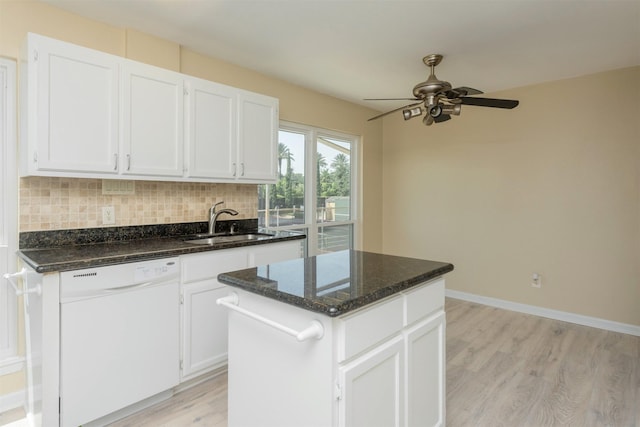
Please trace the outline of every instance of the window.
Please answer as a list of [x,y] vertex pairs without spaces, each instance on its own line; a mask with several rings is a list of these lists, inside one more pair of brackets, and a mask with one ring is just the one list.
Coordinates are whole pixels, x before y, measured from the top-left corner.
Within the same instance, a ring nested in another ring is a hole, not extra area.
[[354,136],[342,134],[312,127],[282,122],[279,131],[278,180],[276,184],[258,186],[259,200],[258,216],[260,227],[282,230],[295,230],[303,232],[307,235],[307,256],[353,248],[358,225],[357,186],[357,153],[359,139]]
[[17,247],[17,186],[15,123],[15,95],[16,91],[15,82],[15,62],[0,58],[0,201],[0,266],[0,375],[19,370],[21,366],[21,359],[17,357],[17,297],[2,275],[7,272],[14,272],[16,267],[15,251]]

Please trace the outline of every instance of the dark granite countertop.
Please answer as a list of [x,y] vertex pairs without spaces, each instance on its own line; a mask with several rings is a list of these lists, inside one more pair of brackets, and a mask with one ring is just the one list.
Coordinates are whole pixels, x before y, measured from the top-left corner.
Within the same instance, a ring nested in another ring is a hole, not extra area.
[[223,283],[236,287],[305,309],[334,317],[367,305],[391,295],[442,275],[453,270],[454,266],[448,263],[395,256],[352,250],[348,250],[299,259],[220,274],[217,279]]
[[[41,232],[21,233],[19,257],[37,272],[42,273],[73,270],[169,257],[187,254],[247,246],[275,243],[290,240],[304,239],[306,235],[290,232],[268,232],[274,235],[251,240],[217,243],[213,245],[199,245],[185,242],[189,235],[204,232],[200,223],[162,226],[114,227],[100,229],[66,230],[51,232]],[[257,220],[248,222],[248,228],[240,228],[241,233],[249,233],[265,230],[257,230]]]

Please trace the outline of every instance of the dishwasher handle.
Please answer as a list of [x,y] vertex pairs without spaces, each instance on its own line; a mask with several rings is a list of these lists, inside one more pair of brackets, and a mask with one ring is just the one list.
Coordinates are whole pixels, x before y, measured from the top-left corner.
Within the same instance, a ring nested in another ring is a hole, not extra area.
[[157,285],[161,285],[171,283],[176,281],[174,278],[169,280],[155,281],[150,281],[129,285],[120,286],[102,289],[101,291],[109,293],[139,289],[148,287],[152,285],[156,286]]
[[277,322],[245,309],[239,306],[239,299],[237,293],[233,293],[227,297],[219,298],[216,302],[217,304],[228,308],[274,328],[278,330],[294,337],[300,342],[306,341],[314,338],[318,340],[324,336],[324,328],[321,322],[314,320],[311,321],[309,326],[301,331],[298,331],[281,324]]
[[90,298],[109,296],[120,292],[124,292],[136,290],[154,286],[159,286],[173,284],[178,284],[177,274],[176,276],[169,276],[159,280],[154,280],[128,285],[118,286],[106,288],[85,290],[69,292],[65,291],[61,291],[60,302],[63,303],[68,303]]

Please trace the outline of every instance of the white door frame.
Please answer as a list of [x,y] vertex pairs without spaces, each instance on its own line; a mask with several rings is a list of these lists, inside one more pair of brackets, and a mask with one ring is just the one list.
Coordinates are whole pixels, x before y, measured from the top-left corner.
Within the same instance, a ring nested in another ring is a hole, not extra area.
[[17,267],[16,252],[18,248],[18,195],[16,121],[16,61],[0,57],[0,167],[0,199],[2,205],[0,212],[0,313],[6,313],[6,317],[0,319],[0,375],[21,370],[23,357],[17,357],[17,299],[12,289],[1,276],[6,272],[14,272]]

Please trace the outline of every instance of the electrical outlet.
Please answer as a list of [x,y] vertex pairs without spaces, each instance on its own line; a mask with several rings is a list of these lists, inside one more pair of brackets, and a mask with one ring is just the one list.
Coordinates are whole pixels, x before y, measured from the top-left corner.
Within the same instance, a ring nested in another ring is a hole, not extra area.
[[102,207],[102,224],[105,225],[111,225],[115,224],[115,211],[113,206],[104,206],[106,207]]
[[542,283],[542,279],[540,275],[541,274],[535,273],[532,274],[532,279],[531,286],[535,288],[541,288]]

